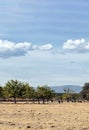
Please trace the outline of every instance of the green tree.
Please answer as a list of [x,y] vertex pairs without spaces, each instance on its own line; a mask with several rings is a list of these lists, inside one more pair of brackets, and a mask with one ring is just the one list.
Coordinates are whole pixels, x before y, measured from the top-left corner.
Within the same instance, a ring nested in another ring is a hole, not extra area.
[[53,98],[54,94],[54,91],[49,87],[45,85],[46,86],[38,86],[36,92],[36,97],[38,100],[38,101],[42,100],[44,105],[45,101],[45,100],[49,101],[48,100]]
[[3,87],[0,86],[0,99],[2,99],[4,94],[3,93]]
[[22,83],[20,81],[16,80],[11,80],[7,82],[4,88],[4,93],[7,98],[14,98],[14,103],[18,102],[16,100],[16,98],[20,97],[19,96],[19,92],[22,85]]
[[84,100],[89,100],[89,83],[85,83],[83,87],[81,92],[80,93],[81,98],[86,99]]
[[19,94],[19,98],[26,99],[33,99],[34,97],[35,90],[34,89],[31,85],[30,87],[28,83],[22,83],[21,87],[20,88]]
[[74,93],[74,91],[68,88],[67,88],[63,90],[65,91],[64,92],[62,96],[63,100],[71,101],[69,100],[71,100]]

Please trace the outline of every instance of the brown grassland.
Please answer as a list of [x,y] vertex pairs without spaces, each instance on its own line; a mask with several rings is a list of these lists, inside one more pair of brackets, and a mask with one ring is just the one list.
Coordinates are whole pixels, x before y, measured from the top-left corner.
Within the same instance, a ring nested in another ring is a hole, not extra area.
[[14,104],[8,103],[10,104],[2,103],[0,105],[0,130],[89,130],[89,103],[66,103],[60,104],[56,103],[42,104],[19,104]]

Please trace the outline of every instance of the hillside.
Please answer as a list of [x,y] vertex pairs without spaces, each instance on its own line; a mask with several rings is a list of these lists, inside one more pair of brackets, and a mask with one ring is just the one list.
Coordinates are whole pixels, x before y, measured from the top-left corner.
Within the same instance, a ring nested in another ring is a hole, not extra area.
[[76,92],[77,93],[79,93],[82,89],[82,87],[78,85],[65,85],[61,86],[51,86],[52,89],[56,92],[60,93],[65,92],[63,90],[68,88]]

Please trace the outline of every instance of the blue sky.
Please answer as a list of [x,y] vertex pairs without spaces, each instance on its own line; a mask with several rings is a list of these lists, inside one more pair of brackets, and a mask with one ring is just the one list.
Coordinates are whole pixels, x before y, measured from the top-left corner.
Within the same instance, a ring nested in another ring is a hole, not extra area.
[[16,79],[24,82],[28,82],[31,86],[46,85],[44,84],[51,85],[64,85],[66,84],[79,85],[83,86],[84,82],[89,82],[89,1],[87,0],[49,0],[6,0],[0,1],[0,64],[0,84],[3,85],[10,79]]

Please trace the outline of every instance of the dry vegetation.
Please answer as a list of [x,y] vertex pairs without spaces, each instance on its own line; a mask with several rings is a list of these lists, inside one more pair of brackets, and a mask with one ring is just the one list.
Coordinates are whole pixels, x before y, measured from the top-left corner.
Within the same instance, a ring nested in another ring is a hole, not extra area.
[[60,104],[56,103],[44,104],[8,104],[2,103],[4,104],[0,104],[0,130],[89,130],[89,103],[66,103]]

